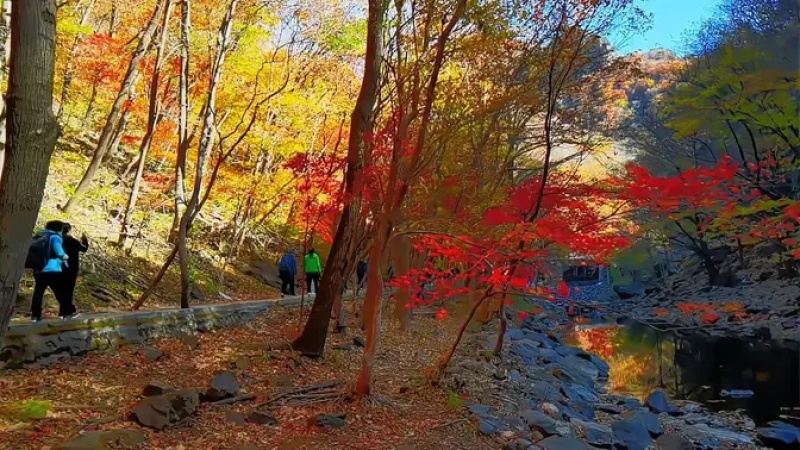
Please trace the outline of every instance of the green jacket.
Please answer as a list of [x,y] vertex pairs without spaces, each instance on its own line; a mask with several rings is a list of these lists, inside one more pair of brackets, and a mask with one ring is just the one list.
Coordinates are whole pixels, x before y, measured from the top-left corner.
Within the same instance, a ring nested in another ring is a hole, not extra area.
[[305,273],[321,273],[321,261],[319,255],[315,252],[311,254],[307,253],[304,257],[304,265]]

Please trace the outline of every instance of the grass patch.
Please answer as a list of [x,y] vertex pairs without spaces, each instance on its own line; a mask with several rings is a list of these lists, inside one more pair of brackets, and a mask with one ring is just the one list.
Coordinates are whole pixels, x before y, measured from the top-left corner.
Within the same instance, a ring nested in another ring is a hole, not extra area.
[[50,401],[44,400],[22,400],[24,401],[13,402],[4,407],[3,415],[8,417],[13,420],[21,422],[27,422],[44,419],[54,404]]
[[452,411],[456,411],[467,407],[466,403],[458,393],[451,390],[448,394],[447,404],[447,408]]

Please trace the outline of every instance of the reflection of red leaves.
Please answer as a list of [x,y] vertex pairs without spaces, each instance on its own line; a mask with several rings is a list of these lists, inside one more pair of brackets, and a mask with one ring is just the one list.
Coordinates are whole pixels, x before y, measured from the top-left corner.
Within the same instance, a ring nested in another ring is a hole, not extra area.
[[524,321],[529,315],[529,313],[524,311],[518,314],[519,319]]
[[436,312],[435,317],[438,320],[442,320],[446,319],[449,315],[449,313],[446,309],[442,308]]
[[656,316],[663,317],[669,315],[669,313],[666,309],[662,308],[659,308],[654,311],[654,312]]
[[720,316],[714,313],[706,313],[701,316],[701,321],[705,324],[713,324],[720,320]]
[[568,297],[570,293],[570,289],[568,284],[566,282],[562,281],[558,283],[557,294],[562,297]]

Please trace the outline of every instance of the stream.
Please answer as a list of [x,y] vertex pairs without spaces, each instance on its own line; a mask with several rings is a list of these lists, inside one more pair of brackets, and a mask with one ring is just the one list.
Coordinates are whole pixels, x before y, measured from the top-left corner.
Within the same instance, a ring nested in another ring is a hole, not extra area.
[[684,399],[701,403],[713,411],[741,409],[760,426],[776,419],[800,426],[800,346],[790,343],[768,342],[732,337],[715,337],[685,332],[660,332],[648,326],[637,323],[575,325],[567,340],[572,344],[599,355],[607,361],[611,368],[608,386],[610,392],[643,398],[654,389],[662,388],[674,399]]

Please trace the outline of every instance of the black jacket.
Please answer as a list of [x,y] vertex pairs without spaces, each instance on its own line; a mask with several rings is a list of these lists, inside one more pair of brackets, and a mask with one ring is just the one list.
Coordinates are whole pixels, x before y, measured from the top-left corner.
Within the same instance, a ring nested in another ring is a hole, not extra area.
[[81,241],[72,236],[68,235],[63,237],[63,247],[65,252],[68,256],[68,266],[63,269],[65,273],[77,275],[80,267],[80,253],[88,251],[88,241],[81,242]]

